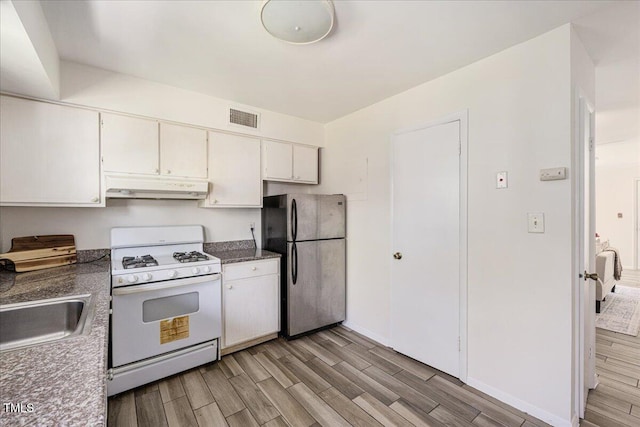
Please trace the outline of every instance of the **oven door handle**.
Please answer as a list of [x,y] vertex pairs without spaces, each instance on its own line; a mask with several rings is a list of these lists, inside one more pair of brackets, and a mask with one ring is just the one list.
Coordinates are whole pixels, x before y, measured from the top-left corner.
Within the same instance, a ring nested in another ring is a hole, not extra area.
[[169,281],[144,285],[137,285],[113,288],[112,295],[117,296],[126,295],[151,291],[181,287],[196,284],[212,281],[216,281],[220,279],[220,273],[210,275],[193,277]]

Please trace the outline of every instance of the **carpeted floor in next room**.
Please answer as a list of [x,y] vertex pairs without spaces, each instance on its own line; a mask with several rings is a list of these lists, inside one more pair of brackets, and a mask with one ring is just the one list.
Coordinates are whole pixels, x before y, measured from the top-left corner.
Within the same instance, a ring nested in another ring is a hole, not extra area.
[[[589,392],[585,419],[581,422],[581,426],[586,427],[598,426],[605,427],[614,427],[624,426],[635,427],[640,426],[640,336],[633,336],[596,328],[596,368],[599,384],[596,389]],[[616,286],[631,288],[632,292],[640,288],[640,270],[624,270],[621,279]]]

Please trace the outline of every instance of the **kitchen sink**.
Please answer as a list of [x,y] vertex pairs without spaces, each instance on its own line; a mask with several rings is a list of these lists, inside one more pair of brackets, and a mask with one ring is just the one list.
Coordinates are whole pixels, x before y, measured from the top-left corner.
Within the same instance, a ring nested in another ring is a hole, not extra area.
[[80,295],[67,297],[4,305],[0,305],[0,351],[12,350],[87,334],[90,330],[90,326],[93,314],[90,295]]

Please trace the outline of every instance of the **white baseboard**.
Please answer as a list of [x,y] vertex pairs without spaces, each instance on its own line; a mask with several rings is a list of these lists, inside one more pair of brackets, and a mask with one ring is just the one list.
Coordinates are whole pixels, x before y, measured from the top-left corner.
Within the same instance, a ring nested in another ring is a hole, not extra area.
[[386,338],[367,329],[346,320],[343,323],[343,325],[379,343],[385,346],[389,346],[389,340]]
[[548,412],[531,404],[502,391],[495,388],[468,376],[467,381],[468,385],[477,389],[532,416],[556,427],[572,427],[577,426],[574,422],[575,420],[564,419],[558,416]]

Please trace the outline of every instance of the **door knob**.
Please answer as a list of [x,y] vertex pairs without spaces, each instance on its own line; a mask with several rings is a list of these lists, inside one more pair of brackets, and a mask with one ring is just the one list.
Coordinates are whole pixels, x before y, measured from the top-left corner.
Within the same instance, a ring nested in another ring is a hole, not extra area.
[[402,258],[402,253],[398,252],[397,252],[393,254],[394,259],[397,259],[398,260]]
[[583,275],[585,281],[586,281],[590,279],[596,281],[598,281],[598,274],[596,273],[587,273],[587,272],[585,269],[584,276]]

